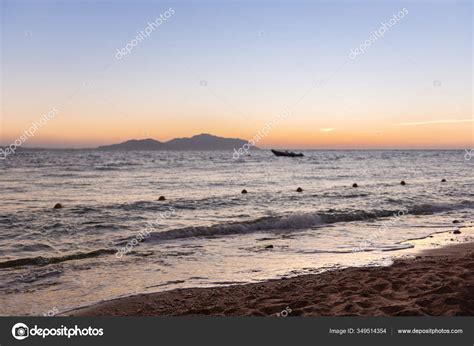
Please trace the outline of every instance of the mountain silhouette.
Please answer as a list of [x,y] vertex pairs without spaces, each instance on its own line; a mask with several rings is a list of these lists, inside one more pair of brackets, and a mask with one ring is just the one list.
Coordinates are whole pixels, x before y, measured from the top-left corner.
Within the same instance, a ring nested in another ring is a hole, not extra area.
[[[232,150],[241,148],[244,144],[248,144],[248,141],[236,138],[228,138],[220,137],[209,134],[200,134],[189,138],[176,138],[166,142],[162,142],[152,139],[135,140],[135,139],[126,141],[122,143],[103,146],[98,147],[97,150],[178,150],[187,150],[205,151],[208,150]],[[257,149],[259,148],[253,147],[251,149]]]

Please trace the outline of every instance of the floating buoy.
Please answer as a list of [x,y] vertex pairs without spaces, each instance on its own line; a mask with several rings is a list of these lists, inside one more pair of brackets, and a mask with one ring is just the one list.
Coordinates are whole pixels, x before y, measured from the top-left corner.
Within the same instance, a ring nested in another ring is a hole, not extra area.
[[355,188],[359,186],[357,185],[359,184],[355,183],[351,186]]
[[300,187],[298,187],[296,191],[297,192],[303,192],[303,189]]
[[404,186],[405,184],[406,186],[405,180],[404,182],[403,180],[399,183]]
[[453,234],[461,234],[461,231],[460,230],[457,230],[453,231]]
[[58,203],[56,203],[53,208],[55,209],[59,209],[63,208],[62,204]]
[[166,199],[164,196],[160,196],[158,200],[161,201],[165,201]]
[[446,179],[443,178],[441,181],[442,183],[447,181],[446,180]]
[[247,190],[245,189],[244,189],[240,192],[243,194],[247,194]]

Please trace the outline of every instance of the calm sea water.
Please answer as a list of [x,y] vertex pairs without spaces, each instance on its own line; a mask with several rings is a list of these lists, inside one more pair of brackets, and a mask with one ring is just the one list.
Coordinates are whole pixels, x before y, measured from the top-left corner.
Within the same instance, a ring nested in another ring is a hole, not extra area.
[[[200,287],[250,282],[315,272],[337,267],[387,264],[404,249],[414,246],[406,240],[454,229],[454,218],[463,224],[471,222],[474,208],[474,158],[466,161],[463,151],[305,151],[304,158],[276,158],[268,151],[259,151],[236,161],[230,152],[164,152],[21,151],[0,162],[0,315],[50,315],[103,300],[138,293],[159,291],[182,287]],[[57,202],[63,204],[63,209],[52,209]],[[166,201],[159,201],[159,196],[166,196]],[[299,186],[305,191],[295,192]]]

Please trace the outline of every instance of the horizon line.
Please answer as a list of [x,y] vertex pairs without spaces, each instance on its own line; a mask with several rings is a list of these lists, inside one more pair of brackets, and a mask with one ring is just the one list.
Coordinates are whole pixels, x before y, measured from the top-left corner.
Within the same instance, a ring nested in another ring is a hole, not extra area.
[[[346,150],[353,151],[457,151],[474,150],[474,145],[470,147],[456,148],[445,148],[447,147],[439,148],[432,147],[424,148],[381,148],[377,147],[373,148],[355,148],[351,147],[337,148],[303,148],[281,147],[251,147],[250,150],[261,151],[270,151],[271,149],[284,150],[314,151],[342,151]],[[96,147],[82,147],[78,148],[70,147],[71,148],[66,147],[62,148],[58,147],[18,147],[18,150],[23,151],[60,150],[65,151],[69,150],[74,151],[86,150],[109,151],[182,151],[229,151],[232,149],[209,149],[205,150],[199,149],[146,149],[130,150],[124,149],[106,150],[98,149],[102,146]],[[0,145],[0,148],[6,148],[9,146],[4,146]]]

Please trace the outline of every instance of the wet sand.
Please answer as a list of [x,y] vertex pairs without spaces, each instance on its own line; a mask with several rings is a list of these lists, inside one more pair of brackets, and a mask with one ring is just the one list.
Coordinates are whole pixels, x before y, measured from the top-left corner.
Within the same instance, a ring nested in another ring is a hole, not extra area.
[[349,268],[322,273],[269,281],[261,283],[225,287],[178,289],[170,291],[126,297],[104,302],[67,313],[74,316],[159,316],[202,315],[225,316],[276,316],[287,308],[283,315],[294,316],[415,316],[424,315],[437,316],[474,315],[474,242],[427,251],[412,259],[397,260],[389,267]]

